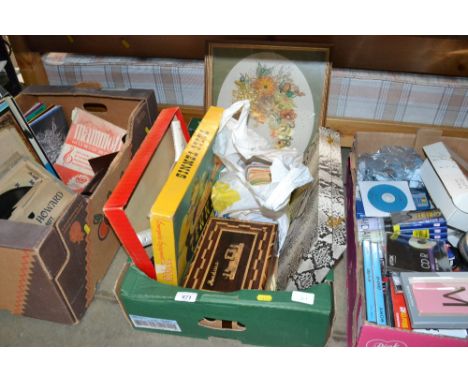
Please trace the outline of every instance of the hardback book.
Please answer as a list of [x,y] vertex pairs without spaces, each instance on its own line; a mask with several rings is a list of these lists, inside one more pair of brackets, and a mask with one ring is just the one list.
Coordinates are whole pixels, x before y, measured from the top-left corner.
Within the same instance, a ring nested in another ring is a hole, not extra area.
[[65,142],[57,159],[54,165],[62,180],[69,188],[77,192],[81,192],[92,179],[95,174],[89,162],[90,159],[105,155],[119,151],[123,143],[123,137],[126,133],[125,130],[107,121],[81,109],[75,108],[72,113],[72,121]]
[[182,286],[189,288],[215,291],[230,292],[245,289],[264,289],[268,277],[269,263],[276,256],[277,236],[277,225],[275,224],[217,218],[210,218],[205,228]]
[[465,272],[438,272],[421,274],[416,272],[402,272],[400,276],[410,315],[413,328],[428,329],[468,329],[468,274]]
[[451,267],[449,259],[446,252],[444,242],[422,238],[405,236],[388,233],[386,243],[386,258],[385,262],[386,272],[407,272],[414,271],[421,272],[450,271]]
[[224,109],[217,107],[210,107],[173,168],[167,180],[156,199],[151,209],[150,220],[153,248],[153,255],[157,281],[177,286],[181,281],[187,262],[191,259],[204,226],[212,213],[212,206],[210,197],[213,182],[217,179],[221,166],[221,162],[217,160],[212,150],[213,143],[220,124]]

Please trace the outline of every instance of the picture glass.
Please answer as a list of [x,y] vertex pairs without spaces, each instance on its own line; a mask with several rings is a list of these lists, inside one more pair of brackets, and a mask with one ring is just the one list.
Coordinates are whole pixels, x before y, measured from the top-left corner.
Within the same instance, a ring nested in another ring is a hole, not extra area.
[[328,50],[319,48],[289,47],[285,46],[214,44],[210,48],[210,59],[208,64],[207,105],[226,107],[239,100],[249,100],[251,105],[249,125],[278,148],[294,147],[303,153],[313,134],[324,121],[325,109],[323,101],[326,97],[328,81]]

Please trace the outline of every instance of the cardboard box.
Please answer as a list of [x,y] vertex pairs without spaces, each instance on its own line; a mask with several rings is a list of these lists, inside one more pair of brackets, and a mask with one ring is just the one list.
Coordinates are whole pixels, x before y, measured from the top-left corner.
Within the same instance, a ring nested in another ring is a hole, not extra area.
[[447,221],[447,225],[464,232],[468,231],[468,179],[454,159],[452,159],[450,153],[440,141],[437,144],[427,145],[423,148],[427,158],[421,168],[421,177],[433,201],[442,212]]
[[188,131],[179,108],[168,108],[161,111],[149,133],[127,168],[121,179],[105,204],[103,210],[111,225],[134,264],[150,278],[156,279],[155,267],[150,260],[152,253],[148,253],[140,240],[138,234],[146,232],[150,236],[150,229],[149,212],[155,200],[166,181],[177,158],[177,150],[174,137],[175,132],[171,129],[171,125],[174,120],[179,121],[185,141],[189,140]]
[[76,106],[92,112],[126,130],[127,134],[123,148],[113,159],[103,177],[99,179],[87,193],[77,194],[71,204],[52,226],[44,226],[0,220],[0,309],[6,309],[15,314],[70,324],[78,322],[91,302],[97,285],[107,270],[120,244],[104,218],[102,211],[102,207],[146,134],[145,129],[152,125],[156,115],[156,104],[153,92],[148,90],[106,91],[68,87],[32,86],[25,89],[15,100],[24,112],[39,100],[46,103],[62,105],[69,123],[72,109]]
[[363,259],[357,233],[355,214],[355,202],[356,166],[358,156],[364,153],[371,153],[386,145],[396,145],[415,148],[420,155],[424,156],[422,146],[441,141],[449,148],[466,160],[468,156],[466,149],[468,145],[468,139],[442,136],[442,130],[434,129],[424,129],[415,134],[360,132],[356,133],[353,149],[350,155],[346,185],[347,197],[347,281],[348,303],[347,328],[349,346],[371,347],[376,346],[392,346],[396,347],[417,346],[468,346],[468,339],[463,339],[439,335],[425,334],[384,326],[380,326],[366,321],[366,309],[363,273]]
[[[43,167],[37,163],[16,153],[0,165],[0,194],[6,191],[21,195],[18,202],[16,197],[12,200],[15,206],[8,220],[13,221],[27,223],[47,225],[53,225],[57,218],[60,217],[75,197],[75,193]],[[8,202],[5,206],[11,206]]]
[[[143,272],[133,263],[129,262],[124,268],[116,283],[115,294],[125,315],[133,327],[137,329],[191,337],[206,338],[212,336],[235,339],[247,344],[274,346],[323,346],[326,342],[330,332],[333,315],[333,271],[329,272],[323,283],[314,285],[301,291],[277,291],[243,290],[226,293],[199,290],[164,284],[156,281]],[[303,232],[313,231],[308,225],[309,214],[318,215],[323,212],[318,209],[319,197],[322,203],[331,204],[332,197],[324,192],[333,192],[323,178],[328,166],[324,165],[323,171],[319,171],[319,158],[325,158],[328,163],[342,160],[332,153],[331,147],[339,146],[339,135],[322,128],[316,132],[313,142],[314,152],[310,165],[314,178],[314,183],[302,190],[295,196],[291,216],[292,220],[297,222]],[[305,254],[315,250],[320,234],[297,235],[297,226],[289,233],[296,236],[296,240],[292,241],[290,250],[296,249]],[[336,233],[344,224],[344,219],[336,218],[328,231],[330,235],[329,247],[321,245],[322,251],[334,251],[338,246]],[[141,178],[142,188],[154,184],[158,184],[168,177],[167,160],[160,163],[161,168],[156,177]],[[164,132],[164,123],[169,124],[172,117],[163,119],[159,117],[153,128]],[[140,214],[132,224],[142,227],[147,219],[147,212]],[[315,216],[310,219],[324,225],[322,218]],[[154,158],[159,157],[159,150],[167,150],[162,146],[153,153]],[[333,193],[342,193],[342,186],[337,185]],[[126,199],[121,201],[120,209],[127,208]],[[129,167],[130,169],[141,152],[138,152]],[[141,171],[137,174],[129,175],[139,179]],[[145,263],[151,263],[147,253]],[[340,178],[341,164],[336,175]],[[146,139],[141,148],[147,147]],[[128,178],[125,173],[122,182]],[[134,243],[136,235],[132,235]]]
[[178,287],[157,282],[149,278],[133,265],[129,263],[123,270],[115,286],[116,295],[124,312],[132,326],[137,329],[198,338],[218,337],[238,340],[246,344],[266,346],[324,346],[330,333],[333,311],[333,302],[332,271],[325,282],[303,291],[276,291],[244,290],[226,293],[204,291]]

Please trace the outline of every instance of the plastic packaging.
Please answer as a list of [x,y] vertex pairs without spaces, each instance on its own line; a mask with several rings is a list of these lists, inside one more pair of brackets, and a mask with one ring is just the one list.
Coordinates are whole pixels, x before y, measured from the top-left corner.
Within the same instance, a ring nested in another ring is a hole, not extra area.
[[[277,149],[269,142],[252,128],[248,127],[247,122],[250,109],[250,101],[238,101],[225,110],[217,137],[213,146],[213,151],[221,160],[226,167],[213,187],[211,198],[216,215],[221,217],[260,221],[276,222],[278,226],[279,249],[281,248],[289,227],[289,219],[287,215],[287,210],[291,194],[295,189],[308,183],[313,180],[309,170],[303,163],[303,155],[294,148]],[[233,116],[240,112],[239,119]]]
[[423,163],[422,159],[413,148],[400,146],[385,146],[376,152],[371,154],[367,153],[359,156],[358,161],[357,177],[359,181],[409,181],[409,188],[422,188],[424,185],[420,177],[420,168]]

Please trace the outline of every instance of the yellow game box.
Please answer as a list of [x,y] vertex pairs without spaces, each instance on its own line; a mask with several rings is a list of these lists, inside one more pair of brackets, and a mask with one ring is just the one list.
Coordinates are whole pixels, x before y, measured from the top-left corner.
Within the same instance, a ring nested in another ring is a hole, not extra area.
[[224,109],[217,107],[210,107],[171,172],[166,182],[151,209],[150,220],[153,245],[153,252],[157,281],[177,286],[181,280],[185,270],[187,262],[191,259],[204,226],[213,211],[210,198],[212,185],[217,177],[222,165],[213,153],[212,146],[218,130]]

